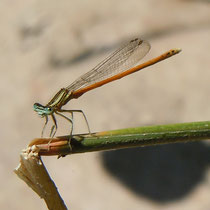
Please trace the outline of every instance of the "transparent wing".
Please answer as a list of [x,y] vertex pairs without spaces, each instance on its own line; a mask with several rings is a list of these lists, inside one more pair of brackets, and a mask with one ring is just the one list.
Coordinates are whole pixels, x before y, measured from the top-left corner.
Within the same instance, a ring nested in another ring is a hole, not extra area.
[[76,80],[70,85],[66,88],[70,91],[74,91],[88,86],[95,83],[106,79],[117,74],[127,70],[139,61],[147,54],[150,49],[150,44],[146,41],[145,41],[138,38],[133,40],[132,40],[127,44],[123,46],[117,50],[100,63],[94,68],[90,71],[80,77]]

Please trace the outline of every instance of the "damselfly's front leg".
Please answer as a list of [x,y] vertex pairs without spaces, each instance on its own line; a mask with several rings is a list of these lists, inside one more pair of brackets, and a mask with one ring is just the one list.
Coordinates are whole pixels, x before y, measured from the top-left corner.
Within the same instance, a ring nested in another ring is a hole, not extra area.
[[52,139],[55,135],[57,131],[57,122],[55,117],[53,113],[51,116],[54,124],[51,128],[50,136]]
[[55,113],[69,121],[71,123],[71,127],[69,139],[69,146],[71,152],[72,150],[71,141],[73,130],[73,113],[70,113],[72,118],[72,119],[69,118],[62,114],[58,112]]
[[48,122],[48,117],[49,116],[45,115],[45,124],[44,125],[41,133],[41,137],[43,137],[46,126]]
[[[50,138],[52,138],[53,138],[57,130],[57,124],[56,119],[54,115],[55,114],[51,114],[52,119],[54,124],[51,128],[50,134]],[[52,139],[48,142],[48,151],[50,148],[50,144],[52,140]]]
[[90,128],[86,117],[83,111],[81,110],[65,110],[61,109],[61,110],[58,111],[61,112],[66,112],[74,114],[73,113],[73,112],[77,112],[82,113],[83,116],[85,120],[88,130],[89,134],[91,134]]

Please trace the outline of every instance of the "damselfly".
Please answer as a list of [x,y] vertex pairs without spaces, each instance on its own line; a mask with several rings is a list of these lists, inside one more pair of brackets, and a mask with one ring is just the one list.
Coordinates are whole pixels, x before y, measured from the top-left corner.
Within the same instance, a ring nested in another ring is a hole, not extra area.
[[[57,122],[55,117],[55,113],[56,114],[68,120],[71,124],[71,130],[70,135],[73,131],[73,113],[78,112],[82,113],[87,125],[90,134],[90,129],[85,115],[82,110],[65,110],[61,108],[66,104],[72,99],[78,98],[85,93],[91,90],[128,75],[138,71],[170,57],[180,52],[180,49],[173,49],[166,52],[159,56],[132,68],[130,68],[134,65],[139,61],[148,53],[150,49],[150,45],[147,41],[136,38],[120,48],[109,56],[90,71],[80,77],[67,87],[62,89],[58,91],[52,99],[44,106],[38,103],[34,103],[34,109],[41,117],[45,117],[45,122],[44,126],[42,130],[42,137],[46,126],[48,122],[48,116],[52,117],[53,125],[51,128],[50,137],[54,136],[57,130]],[[63,114],[66,113],[71,113],[71,119]]]

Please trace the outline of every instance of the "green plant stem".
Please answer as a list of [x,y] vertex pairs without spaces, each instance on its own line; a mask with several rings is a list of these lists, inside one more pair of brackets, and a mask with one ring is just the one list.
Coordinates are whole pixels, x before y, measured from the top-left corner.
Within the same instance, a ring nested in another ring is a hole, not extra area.
[[94,133],[90,135],[85,134],[72,136],[71,141],[69,136],[63,136],[51,139],[50,138],[44,139],[35,139],[29,146],[35,145],[39,150],[39,155],[56,155],[63,156],[69,154],[107,150],[125,148],[164,144],[179,142],[197,141],[210,139],[210,121],[200,122],[185,123],[164,125],[150,126],[140,127],[109,131]]

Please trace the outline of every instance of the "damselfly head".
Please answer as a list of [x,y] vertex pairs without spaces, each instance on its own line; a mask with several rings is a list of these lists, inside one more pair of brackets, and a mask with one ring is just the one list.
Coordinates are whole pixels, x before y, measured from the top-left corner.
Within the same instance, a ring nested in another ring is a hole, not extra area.
[[47,115],[49,115],[53,113],[53,109],[50,107],[44,106],[38,103],[35,103],[33,106],[35,112],[37,112],[39,116],[43,117]]

